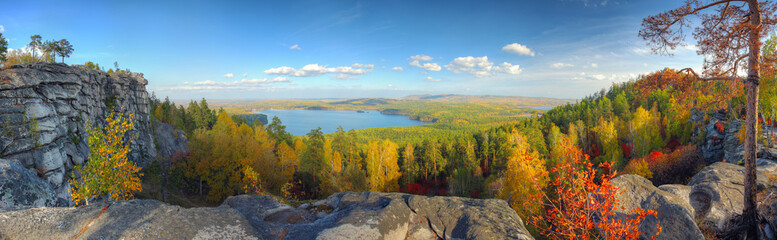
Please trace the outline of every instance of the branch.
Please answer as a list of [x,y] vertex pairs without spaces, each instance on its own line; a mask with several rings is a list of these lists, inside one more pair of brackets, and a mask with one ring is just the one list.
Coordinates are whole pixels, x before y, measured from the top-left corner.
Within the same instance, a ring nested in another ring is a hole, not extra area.
[[700,77],[693,69],[689,68],[685,68],[678,71],[676,72],[683,72],[691,74],[696,78],[699,80],[706,81],[728,80],[737,80],[744,81],[745,79],[741,77],[731,77],[721,76],[713,77],[709,77],[703,78],[705,77]]
[[744,0],[722,0],[720,1],[714,2],[710,4],[694,9],[691,11],[680,16],[660,31],[659,34],[666,32],[667,29],[672,26],[686,16],[691,15],[708,8],[724,3],[731,4],[729,3],[737,1],[742,2],[748,2]]

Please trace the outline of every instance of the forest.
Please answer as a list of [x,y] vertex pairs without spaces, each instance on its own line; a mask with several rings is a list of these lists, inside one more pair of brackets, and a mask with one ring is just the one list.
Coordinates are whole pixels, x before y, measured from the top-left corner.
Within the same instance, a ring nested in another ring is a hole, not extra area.
[[[335,133],[324,135],[320,130],[312,130],[305,136],[293,136],[286,132],[282,122],[275,117],[267,126],[256,122],[251,125],[238,115],[230,115],[223,109],[212,109],[206,100],[189,102],[189,107],[177,106],[169,100],[152,99],[153,116],[159,121],[172,124],[185,131],[190,141],[190,152],[173,157],[169,171],[174,186],[192,195],[203,195],[208,202],[218,202],[229,196],[244,193],[243,187],[251,173],[257,173],[261,192],[278,196],[288,201],[324,198],[332,193],[346,191],[395,191],[425,195],[446,195],[482,198],[502,198],[508,200],[523,218],[529,214],[523,206],[532,198],[510,198],[511,195],[551,191],[549,178],[553,178],[553,166],[569,162],[584,155],[598,175],[632,173],[644,176],[657,185],[671,183],[683,184],[705,164],[698,147],[705,139],[701,123],[690,121],[693,114],[707,117],[714,112],[723,109],[733,118],[743,119],[743,84],[735,81],[704,82],[678,70],[666,68],[623,83],[614,84],[575,103],[562,105],[542,114],[520,118],[514,115],[526,110],[499,106],[485,107],[476,103],[457,103],[456,107],[446,108],[444,122],[468,121],[477,112],[499,113],[499,108],[510,117],[464,131],[452,125],[439,125],[419,139],[397,141],[392,134],[403,135],[403,127],[377,130],[346,131],[341,128]],[[774,77],[763,77],[761,103],[766,123],[771,124],[773,98],[777,95]],[[433,116],[442,116],[432,103],[414,110]]]

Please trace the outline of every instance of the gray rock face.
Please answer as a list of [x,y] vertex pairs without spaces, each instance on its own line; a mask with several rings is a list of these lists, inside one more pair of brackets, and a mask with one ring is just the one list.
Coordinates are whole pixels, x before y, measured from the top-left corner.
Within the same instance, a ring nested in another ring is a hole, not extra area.
[[116,111],[121,111],[125,114],[134,114],[135,130],[129,133],[138,137],[131,145],[130,159],[143,168],[147,163],[148,159],[156,155],[156,151],[150,126],[149,101],[145,87],[147,80],[140,74],[108,74],[80,67],[72,67],[62,64],[37,63],[14,65],[0,72],[0,136],[0,157],[19,160],[25,168],[36,168],[55,188],[63,188],[72,168],[88,159],[89,152],[86,139],[86,122],[101,126],[110,110],[108,106],[114,106]]
[[504,201],[492,199],[487,200],[452,197],[428,197],[396,193],[363,192],[365,193],[337,193],[324,200],[294,208],[278,202],[274,198],[266,196],[240,196],[228,198],[222,206],[236,209],[245,216],[260,233],[262,238],[275,239],[284,236],[288,239],[464,239],[533,239],[525,228],[521,219]]
[[[718,162],[704,168],[692,178],[688,185],[692,188],[689,196],[690,204],[695,210],[696,218],[702,220],[702,223],[710,227],[717,232],[724,232],[726,221],[734,215],[742,214],[743,209],[744,189],[744,167],[728,163]],[[759,191],[766,188],[769,184],[768,179],[763,173],[757,171],[757,190]]]
[[39,177],[31,170],[24,168],[18,160],[12,160],[0,159],[0,210],[17,208],[18,207],[35,207],[58,206],[66,201],[58,199],[56,192],[49,183]]
[[[284,204],[269,196],[244,195],[229,197],[220,207],[187,209],[169,205],[153,200],[136,200],[115,202],[89,226],[81,237],[85,239],[532,239],[518,215],[501,200],[485,200],[450,197],[427,197],[395,193],[364,192],[360,193],[339,193],[321,201],[296,208]],[[75,236],[93,218],[98,215],[105,204],[99,202],[85,207],[39,208],[0,212],[0,238],[21,239],[68,239]],[[293,223],[289,223],[291,218],[303,218]]]
[[[718,131],[720,130],[717,126],[719,123],[726,127],[726,116],[725,111],[719,111],[711,115],[709,120],[704,127],[704,131],[706,134],[704,143],[701,147],[704,157],[708,163],[717,162],[722,160],[725,154],[724,150],[726,141],[725,142],[728,130],[724,127],[723,131]],[[703,121],[703,113],[697,112],[694,118],[697,122]]]
[[[102,201],[83,207],[36,208],[0,213],[0,238],[6,239],[69,239],[75,237],[83,227],[88,227],[79,239],[258,239],[257,234],[245,218],[234,209],[212,208],[195,208],[187,209],[176,206],[171,206],[155,200],[133,200],[113,202],[103,214],[97,217],[105,205]],[[93,217],[95,222],[88,223]]]
[[171,158],[176,152],[188,152],[188,140],[185,135],[184,131],[176,128],[173,125],[156,121],[154,121],[155,126],[154,133],[154,138],[156,142],[157,147],[157,155],[161,157],[167,158]]
[[[641,239],[648,239],[656,234],[656,223],[660,224],[662,231],[656,239],[704,239],[704,238],[694,219],[694,210],[688,202],[676,194],[662,190],[653,186],[649,180],[637,175],[622,175],[612,179],[612,184],[619,187],[620,191],[625,191],[619,195],[619,205],[616,209],[616,213],[621,217],[628,216],[630,211],[639,208],[646,210],[651,209],[657,211],[657,217],[649,216],[642,221],[639,228]],[[677,190],[682,191],[679,187]]]
[[743,121],[730,121],[725,131],[726,133],[725,137],[724,150],[724,155],[723,159],[727,162],[736,164],[740,161],[744,161],[744,144],[739,142],[737,135],[739,131],[743,124]]

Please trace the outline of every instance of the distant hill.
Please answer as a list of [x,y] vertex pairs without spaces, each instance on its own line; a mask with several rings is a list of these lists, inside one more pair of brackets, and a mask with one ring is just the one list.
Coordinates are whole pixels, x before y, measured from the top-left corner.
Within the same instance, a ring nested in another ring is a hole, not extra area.
[[511,103],[515,105],[526,106],[556,106],[568,103],[575,103],[578,99],[564,99],[541,97],[506,96],[482,95],[471,95],[449,94],[441,94],[439,95],[410,95],[399,99],[402,100],[426,100],[444,102],[454,102],[477,103]]

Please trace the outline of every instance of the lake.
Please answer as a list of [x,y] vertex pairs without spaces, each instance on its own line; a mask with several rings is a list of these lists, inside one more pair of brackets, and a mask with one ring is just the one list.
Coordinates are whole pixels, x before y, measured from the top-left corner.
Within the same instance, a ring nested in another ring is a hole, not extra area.
[[378,111],[365,111],[361,113],[354,111],[313,110],[262,110],[255,112],[267,115],[267,119],[271,122],[274,116],[278,116],[288,132],[297,136],[304,136],[311,130],[320,126],[324,134],[336,132],[338,126],[342,126],[345,131],[352,129],[356,130],[365,128],[388,127],[400,127],[425,125],[431,123],[408,119],[408,116],[394,115],[386,115],[382,114]]
[[547,111],[552,109],[557,106],[532,106],[528,108],[539,110],[543,110]]

